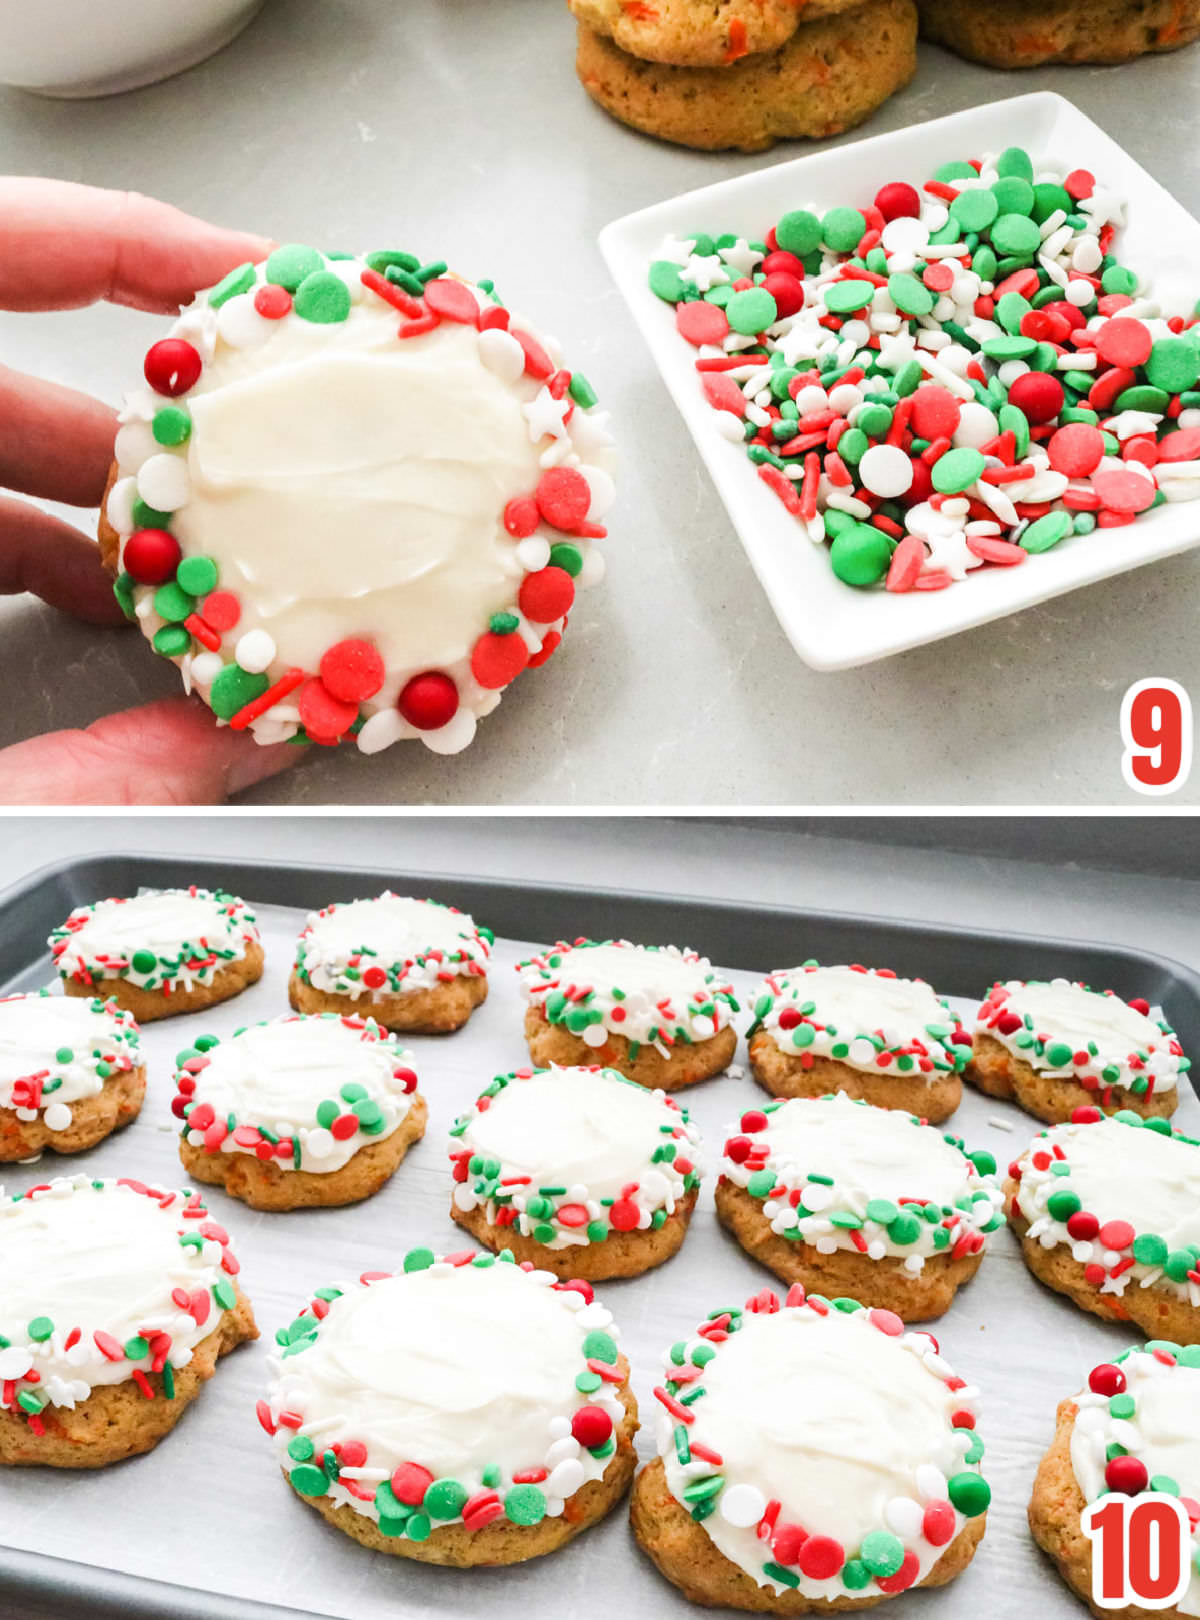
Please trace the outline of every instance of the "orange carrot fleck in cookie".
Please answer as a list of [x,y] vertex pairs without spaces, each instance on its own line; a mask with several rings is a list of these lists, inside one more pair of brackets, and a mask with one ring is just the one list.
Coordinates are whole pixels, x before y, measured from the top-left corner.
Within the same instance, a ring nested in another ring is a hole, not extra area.
[[620,0],[621,10],[633,21],[652,23],[658,21],[659,15],[657,10],[643,0]]
[[748,54],[747,33],[744,21],[740,17],[736,17],[731,20],[729,30],[729,41],[724,60],[727,65],[731,64]]

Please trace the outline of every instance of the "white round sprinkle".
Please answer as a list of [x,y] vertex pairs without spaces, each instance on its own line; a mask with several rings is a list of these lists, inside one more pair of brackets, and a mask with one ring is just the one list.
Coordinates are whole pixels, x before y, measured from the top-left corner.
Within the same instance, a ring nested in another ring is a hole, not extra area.
[[604,578],[606,571],[606,562],[603,554],[594,544],[587,551],[576,583],[582,588],[589,588],[597,584]]
[[1076,245],[1072,254],[1072,268],[1084,274],[1091,274],[1100,268],[1103,258],[1097,239],[1091,236],[1084,236]]
[[200,686],[208,686],[214,681],[224,667],[224,660],[218,652],[206,651],[193,657],[190,668],[190,672],[193,683]]
[[523,374],[525,363],[525,356],[521,345],[506,331],[500,328],[489,328],[479,334],[478,347],[480,360],[485,366],[503,380],[513,382]]
[[550,541],[543,536],[535,534],[520,541],[515,548],[516,556],[522,568],[529,572],[536,572],[548,565],[550,556]]
[[136,480],[132,477],[124,477],[115,482],[106,499],[105,510],[108,520],[121,536],[125,537],[133,531],[133,503],[136,496]]
[[751,1484],[739,1483],[727,1487],[720,1495],[718,1507],[721,1517],[728,1523],[738,1528],[749,1528],[757,1524],[765,1511],[767,1503],[763,1493]]
[[907,1542],[915,1541],[921,1533],[923,1521],[923,1513],[919,1504],[910,1498],[898,1497],[887,1502],[884,1512],[885,1523],[898,1537]]
[[614,481],[610,474],[601,467],[585,464],[581,464],[577,469],[587,482],[591,491],[592,498],[587,514],[587,522],[600,522],[612,506],[616,495],[616,489]]
[[900,447],[886,444],[874,444],[864,453],[859,464],[859,472],[863,485],[873,493],[887,499],[902,496],[911,486],[914,474],[910,458]]
[[552,1470],[542,1487],[545,1493],[564,1498],[570,1496],[581,1487],[585,1480],[585,1469],[578,1457],[567,1457],[558,1463]]
[[123,424],[117,432],[114,447],[114,457],[122,471],[127,474],[137,474],[148,459],[158,454],[160,448],[154,438],[148,422],[135,420]]
[[606,1044],[608,1037],[607,1028],[601,1023],[587,1026],[583,1031],[582,1038],[585,1044],[592,1048],[599,1048]]
[[444,726],[438,729],[420,733],[422,742],[433,752],[443,755],[456,754],[469,745],[475,735],[476,719],[473,710],[461,706],[452,719]]
[[187,503],[190,495],[190,481],[187,462],[181,454],[159,453],[149,456],[141,465],[137,474],[138,494],[145,503],[159,511],[173,512]]
[[43,1117],[46,1128],[51,1131],[58,1132],[66,1130],[72,1122],[72,1113],[70,1108],[62,1102],[53,1102],[44,1109]]
[[977,448],[995,438],[999,430],[996,417],[988,408],[977,401],[966,401],[961,408],[959,424],[953,436],[954,446]]
[[235,649],[236,662],[244,670],[250,673],[264,673],[275,659],[277,649],[273,638],[264,629],[255,629],[246,632],[238,639]]
[[14,1346],[6,1349],[0,1349],[0,1380],[6,1381],[21,1378],[30,1369],[32,1362],[30,1351],[19,1346]]
[[415,734],[414,728],[409,727],[395,708],[385,708],[372,715],[361,728],[356,739],[359,750],[368,755],[381,751],[405,737]]
[[254,306],[254,294],[247,292],[228,299],[217,312],[217,335],[229,346],[236,349],[254,348],[265,342],[279,326],[280,322],[263,317]]
[[1095,290],[1090,282],[1077,278],[1069,281],[1066,290],[1066,298],[1068,302],[1080,308],[1084,308],[1093,302],[1095,295]]
[[915,1483],[922,1498],[926,1500],[944,1500],[947,1492],[947,1482],[945,1476],[935,1465],[924,1463],[918,1466],[915,1475]]
[[312,1157],[319,1160],[327,1158],[334,1150],[334,1140],[331,1134],[326,1128],[317,1126],[308,1132],[304,1144],[306,1152]]

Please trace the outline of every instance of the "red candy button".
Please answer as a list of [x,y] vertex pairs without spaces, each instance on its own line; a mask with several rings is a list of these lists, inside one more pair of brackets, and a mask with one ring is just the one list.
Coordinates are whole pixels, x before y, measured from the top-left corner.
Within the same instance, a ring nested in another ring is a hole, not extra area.
[[594,1449],[605,1444],[611,1435],[613,1427],[611,1419],[603,1409],[593,1405],[585,1405],[575,1412],[571,1421],[571,1432],[576,1441],[586,1449]]
[[1047,450],[1051,466],[1056,471],[1072,478],[1086,477],[1098,466],[1105,453],[1105,440],[1099,429],[1088,423],[1072,423],[1058,429],[1049,440]]
[[435,730],[447,724],[457,712],[459,701],[457,688],[451,677],[439,671],[428,671],[412,677],[398,695],[397,707],[402,717],[419,730]]
[[882,187],[875,199],[875,205],[887,222],[900,217],[920,217],[921,209],[921,199],[915,188],[905,182],[892,182]]
[[781,319],[796,314],[804,306],[804,291],[802,281],[795,276],[786,272],[774,272],[766,276],[762,286],[775,300],[778,315]]
[[1113,512],[1135,514],[1147,510],[1154,502],[1157,488],[1151,479],[1131,470],[1102,468],[1093,473],[1091,481],[1104,506]]
[[539,515],[537,503],[533,496],[522,496],[511,499],[505,507],[503,517],[504,527],[509,534],[518,539],[526,538],[534,533],[538,525]]
[[231,591],[215,591],[206,598],[204,605],[204,619],[217,632],[225,632],[235,627],[241,618],[241,608],[239,600]]
[[896,1337],[901,1336],[904,1331],[904,1325],[902,1319],[892,1311],[881,1308],[873,1308],[869,1313],[869,1319],[875,1328],[886,1335]]
[[1153,346],[1153,341],[1149,330],[1141,321],[1126,317],[1118,317],[1107,322],[1096,335],[1096,351],[1108,364],[1121,367],[1136,367],[1144,364],[1149,357]]
[[342,701],[329,692],[320,679],[313,678],[306,682],[299,692],[298,705],[301,721],[309,735],[318,741],[331,742],[339,740],[357,718],[358,709],[356,704]]
[[126,543],[122,559],[123,567],[139,584],[160,585],[173,578],[181,556],[181,549],[178,542],[168,531],[159,529],[144,529],[133,532]]
[[1077,1241],[1090,1241],[1096,1237],[1100,1229],[1098,1218],[1092,1213],[1080,1210],[1068,1217],[1067,1226],[1068,1234]]
[[1138,1457],[1126,1455],[1112,1458],[1108,1463],[1105,1472],[1105,1481],[1110,1490],[1117,1491],[1130,1495],[1136,1495],[1146,1488],[1149,1479],[1147,1467]]
[[565,570],[554,566],[548,566],[526,577],[518,593],[518,603],[522,612],[532,621],[541,624],[551,623],[568,612],[574,600],[575,591],[573,579]]
[[322,682],[333,697],[349,704],[358,704],[377,693],[384,680],[384,661],[377,648],[370,642],[360,639],[346,639],[329,648],[321,658],[319,669]]
[[776,1563],[785,1567],[797,1564],[804,1544],[808,1538],[806,1533],[798,1524],[786,1523],[776,1528],[771,1545],[772,1554]]
[[427,308],[442,318],[472,325],[478,324],[479,307],[472,293],[464,284],[448,278],[438,278],[425,283],[424,298]]
[[1063,408],[1065,395],[1061,383],[1051,374],[1031,371],[1017,378],[1009,390],[1008,402],[1021,410],[1031,424],[1039,425],[1052,421]]
[[1123,1250],[1133,1243],[1135,1235],[1134,1228],[1128,1222],[1121,1220],[1111,1220],[1099,1227],[1099,1240],[1106,1248],[1114,1250]]
[[1160,461],[1167,463],[1200,458],[1200,428],[1179,429],[1161,441],[1158,448]]
[[158,393],[172,397],[183,394],[192,387],[199,378],[202,367],[201,356],[193,345],[182,339],[168,338],[155,343],[147,352],[144,362],[144,374],[149,385]]
[[551,376],[554,368],[547,354],[540,344],[527,333],[517,328],[509,327],[511,335],[517,340],[525,354],[525,372],[539,381]]
[[550,469],[541,475],[536,492],[536,504],[541,517],[552,526],[564,532],[574,532],[585,522],[591,503],[591,490],[586,479],[576,469],[561,467]]
[[1089,1375],[1089,1388],[1094,1392],[1110,1398],[1122,1392],[1126,1386],[1126,1377],[1119,1366],[1107,1363],[1096,1366]]
[[398,1501],[410,1506],[416,1506],[421,1503],[428,1488],[433,1482],[433,1475],[429,1470],[414,1462],[407,1462],[399,1465],[391,1475],[391,1488]]
[[798,1563],[802,1574],[813,1580],[828,1580],[841,1569],[845,1561],[845,1554],[841,1543],[832,1537],[821,1535],[810,1535],[803,1543],[799,1550]]
[[932,1546],[939,1547],[946,1545],[952,1538],[955,1532],[956,1519],[953,1508],[948,1501],[934,1500],[927,1505],[924,1512],[922,1527],[924,1537]]
[[610,1208],[610,1220],[613,1227],[619,1231],[629,1231],[635,1229],[639,1222],[639,1212],[637,1204],[630,1199],[617,1199]]
[[728,320],[720,306],[700,300],[679,303],[675,307],[676,326],[679,334],[695,346],[721,343],[729,331]]
[[882,1591],[892,1594],[902,1592],[912,1586],[918,1575],[920,1566],[918,1557],[915,1551],[910,1549],[905,1552],[901,1567],[891,1576],[877,1578],[877,1583]]
[[524,668],[529,659],[529,651],[522,637],[518,633],[501,634],[488,631],[477,640],[471,653],[471,667],[473,675],[480,685],[490,690],[496,690],[510,683]]
[[281,319],[289,313],[292,307],[292,297],[284,287],[272,284],[264,284],[257,289],[253,299],[255,310],[263,317],[269,319]]
[[937,385],[928,384],[918,387],[912,397],[913,401],[911,423],[916,435],[930,441],[945,437],[952,437],[959,425],[961,412],[959,403],[948,389]]

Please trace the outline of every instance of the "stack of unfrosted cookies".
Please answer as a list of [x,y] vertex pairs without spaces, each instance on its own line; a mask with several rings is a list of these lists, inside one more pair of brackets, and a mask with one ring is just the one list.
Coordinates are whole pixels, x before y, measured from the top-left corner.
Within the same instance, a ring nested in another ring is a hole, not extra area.
[[975,0],[918,0],[923,37],[945,45],[968,58],[1003,68],[1031,67],[1049,62],[1080,63],[1118,63],[1149,53],[1176,49],[1200,37],[1200,0],[1000,0],[984,5]]
[[783,137],[827,138],[861,122],[909,80],[915,71],[918,20],[915,0],[567,0],[579,24],[577,72],[588,93],[613,116],[648,133],[695,148],[761,150]]

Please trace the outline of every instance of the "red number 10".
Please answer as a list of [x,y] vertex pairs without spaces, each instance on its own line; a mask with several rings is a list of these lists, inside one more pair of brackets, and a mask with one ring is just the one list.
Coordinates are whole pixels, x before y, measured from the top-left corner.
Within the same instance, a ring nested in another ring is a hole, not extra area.
[[1187,1591],[1191,1574],[1190,1527],[1186,1511],[1178,1498],[1165,1494],[1147,1492],[1135,1498],[1110,1493],[1087,1506],[1081,1516],[1081,1529],[1093,1547],[1092,1589],[1093,1601],[1098,1608],[1115,1609],[1136,1605],[1146,1609],[1164,1609],[1177,1603]]

